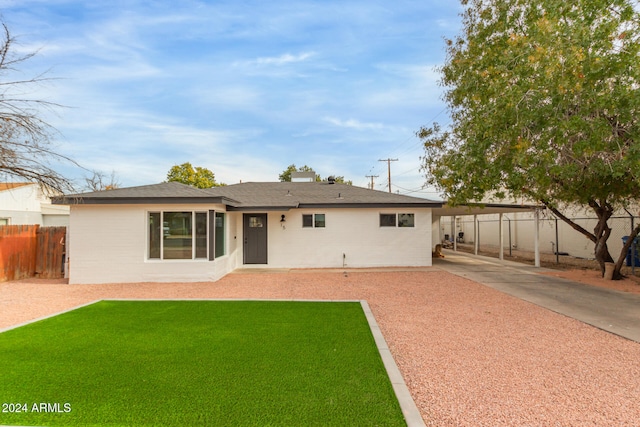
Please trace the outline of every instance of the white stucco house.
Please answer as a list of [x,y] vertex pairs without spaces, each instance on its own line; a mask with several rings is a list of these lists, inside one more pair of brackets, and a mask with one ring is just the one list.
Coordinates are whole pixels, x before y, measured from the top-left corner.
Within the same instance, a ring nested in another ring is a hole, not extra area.
[[67,247],[69,283],[215,281],[237,268],[350,268],[405,266],[431,266],[432,248],[440,242],[439,221],[433,214],[434,209],[442,208],[443,202],[389,193],[326,181],[322,182],[251,182],[206,189],[199,189],[173,182],[65,196],[54,200],[54,204],[70,205],[70,223]]
[[67,226],[69,223],[69,206],[59,205],[53,205],[49,196],[45,194],[40,184],[34,183],[19,183],[11,182],[9,183],[0,183],[0,225],[30,225],[53,226]]

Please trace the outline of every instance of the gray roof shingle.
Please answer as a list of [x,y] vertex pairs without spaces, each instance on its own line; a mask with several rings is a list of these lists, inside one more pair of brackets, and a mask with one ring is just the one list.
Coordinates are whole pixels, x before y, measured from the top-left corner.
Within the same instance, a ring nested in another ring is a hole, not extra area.
[[232,210],[244,210],[258,208],[285,209],[300,207],[316,208],[321,207],[396,207],[410,206],[417,207],[442,207],[442,202],[384,192],[345,184],[322,182],[250,182],[213,188],[205,190],[214,194],[221,195],[239,201],[238,205],[234,206]]
[[176,182],[163,182],[165,183],[133,187],[121,188],[110,190],[73,194],[52,199],[54,204],[138,204],[161,203],[222,203],[233,205],[237,203],[236,201],[227,199],[222,196],[215,195],[200,189]]
[[61,204],[137,204],[160,203],[222,203],[227,205],[230,210],[287,210],[293,208],[372,207],[441,207],[443,202],[367,189],[344,184],[324,182],[250,182],[206,189],[200,189],[173,182],[167,182],[158,184],[87,193],[68,195],[54,199],[54,203]]

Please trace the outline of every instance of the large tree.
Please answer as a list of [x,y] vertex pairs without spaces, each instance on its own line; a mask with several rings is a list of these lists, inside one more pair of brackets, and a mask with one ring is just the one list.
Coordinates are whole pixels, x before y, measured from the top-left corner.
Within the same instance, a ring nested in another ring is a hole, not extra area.
[[7,26],[3,22],[0,26],[0,179],[14,179],[40,183],[45,189],[60,192],[74,190],[71,182],[54,170],[52,164],[59,161],[75,163],[67,157],[55,152],[52,146],[52,137],[57,131],[43,119],[43,110],[52,109],[60,105],[31,97],[27,94],[35,93],[40,85],[49,80],[45,75],[24,78],[17,70],[26,61],[33,57],[36,53],[22,54],[16,47],[16,40],[11,34]]
[[[611,232],[607,222],[615,210],[637,202],[640,198],[640,47],[640,18],[629,0],[461,0],[464,7],[462,33],[453,40],[446,40],[447,58],[440,71],[451,118],[450,128],[442,129],[437,123],[418,132],[425,145],[424,165],[428,182],[441,188],[451,204],[484,201],[489,197],[524,197],[542,204],[594,243],[594,254],[604,273],[605,262],[613,261],[606,244]],[[593,231],[585,229],[564,216],[563,209],[572,206],[583,206],[593,210],[599,222]],[[620,278],[620,271],[628,246],[640,229],[636,227],[617,260],[614,278]]]
[[178,165],[174,165],[169,171],[167,175],[167,182],[178,182],[198,188],[210,188],[224,185],[224,184],[216,182],[214,173],[209,169],[201,167],[194,167],[188,162]]

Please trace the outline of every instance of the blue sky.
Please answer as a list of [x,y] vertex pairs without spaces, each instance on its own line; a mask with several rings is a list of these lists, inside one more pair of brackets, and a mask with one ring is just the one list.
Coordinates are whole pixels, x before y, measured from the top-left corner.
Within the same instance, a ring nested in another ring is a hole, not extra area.
[[[419,170],[422,148],[414,133],[424,124],[449,122],[436,69],[445,60],[444,38],[456,35],[460,27],[460,6],[455,1],[427,0],[255,1],[161,0],[154,1],[0,0],[0,13],[25,54],[39,49],[38,55],[19,68],[25,76],[47,71],[54,80],[30,95],[66,106],[46,118],[61,133],[55,138],[56,151],[73,158],[85,168],[115,174],[124,187],[162,182],[171,166],[185,162],[211,169],[219,182],[274,181],[289,164],[312,166],[321,176],[340,175],[365,188],[370,181],[365,175],[377,175],[374,188],[387,191],[387,164],[378,159],[397,158],[391,165],[393,192],[435,198],[434,190],[422,189],[424,178]],[[66,165],[59,170],[79,183],[87,171]]]

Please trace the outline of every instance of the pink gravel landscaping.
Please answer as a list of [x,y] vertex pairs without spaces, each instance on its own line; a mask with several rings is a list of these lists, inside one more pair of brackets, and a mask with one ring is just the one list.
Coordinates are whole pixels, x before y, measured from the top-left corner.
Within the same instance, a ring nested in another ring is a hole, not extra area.
[[436,268],[405,271],[351,271],[347,273],[324,271],[296,271],[277,273],[233,273],[214,283],[163,283],[84,285],[67,285],[57,281],[24,281],[0,283],[0,329],[104,298],[247,298],[270,299],[350,299],[367,300],[423,417],[428,426],[637,426],[640,419],[640,344],[608,333]]

